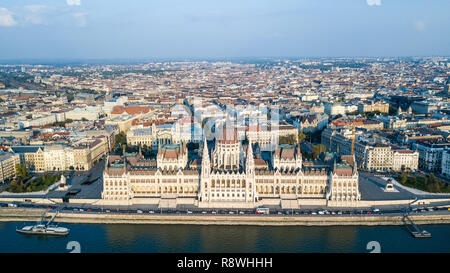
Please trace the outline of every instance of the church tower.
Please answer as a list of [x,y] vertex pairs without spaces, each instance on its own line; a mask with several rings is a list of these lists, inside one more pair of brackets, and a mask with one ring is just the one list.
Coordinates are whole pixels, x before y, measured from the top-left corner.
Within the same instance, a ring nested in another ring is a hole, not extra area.
[[253,144],[249,143],[247,151],[246,164],[246,181],[245,185],[246,189],[246,198],[245,196],[246,201],[256,201],[257,196],[254,195],[256,195],[255,176],[255,164],[253,154],[253,150],[252,145]]
[[209,200],[210,190],[211,185],[210,184],[210,178],[211,164],[209,156],[209,152],[206,138],[204,138],[203,151],[201,166],[201,175],[200,184],[199,199],[200,201],[204,201]]

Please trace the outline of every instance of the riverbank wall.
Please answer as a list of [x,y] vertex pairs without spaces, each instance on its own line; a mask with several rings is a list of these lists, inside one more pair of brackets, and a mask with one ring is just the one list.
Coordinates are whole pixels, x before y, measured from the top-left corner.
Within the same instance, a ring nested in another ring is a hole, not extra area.
[[[359,216],[337,215],[292,216],[278,215],[271,216],[263,215],[170,215],[148,214],[129,214],[107,213],[103,214],[95,213],[88,213],[70,212],[68,213],[59,213],[55,219],[56,222],[63,223],[109,224],[167,224],[190,225],[243,225],[266,226],[327,226],[358,225],[362,226],[393,225],[403,225],[402,216],[374,215],[363,215]],[[13,222],[39,221],[46,210],[42,209],[8,208],[0,208],[0,221],[15,221]],[[450,214],[442,214],[416,215],[410,215],[410,218],[417,224],[450,224]]]

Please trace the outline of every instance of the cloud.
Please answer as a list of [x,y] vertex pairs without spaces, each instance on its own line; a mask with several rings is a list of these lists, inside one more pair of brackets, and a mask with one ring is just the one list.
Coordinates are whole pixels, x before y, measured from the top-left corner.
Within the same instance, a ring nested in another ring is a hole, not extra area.
[[81,27],[85,27],[87,24],[86,17],[86,13],[80,12],[76,13],[74,13],[72,14],[76,22],[77,26]]
[[78,11],[79,12],[75,12],[69,7],[62,7],[42,5],[27,5],[23,6],[16,6],[10,11],[4,8],[0,8],[0,26],[6,26],[19,25],[23,26],[42,25],[48,26],[55,25],[69,25],[81,27],[86,26],[87,22],[86,18],[87,13]]
[[80,6],[81,4],[81,0],[66,0],[67,5],[72,6]]
[[48,24],[48,21],[45,19],[48,17],[52,10],[53,9],[49,7],[44,5],[27,5],[29,6],[24,6],[25,13],[25,17],[24,19],[26,23],[37,24]]
[[426,28],[426,26],[424,22],[420,20],[418,22],[417,20],[414,24],[414,26],[415,30],[420,31],[420,32],[425,30]]
[[8,27],[17,25],[17,23],[14,19],[11,12],[8,9],[4,8],[0,8],[0,27]]
[[366,0],[367,4],[370,6],[381,6],[381,0]]

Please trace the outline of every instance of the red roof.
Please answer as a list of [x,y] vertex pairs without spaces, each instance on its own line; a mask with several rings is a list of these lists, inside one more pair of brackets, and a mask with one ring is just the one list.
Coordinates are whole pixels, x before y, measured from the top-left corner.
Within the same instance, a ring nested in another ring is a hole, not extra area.
[[122,114],[126,112],[127,114],[131,115],[138,114],[147,113],[151,110],[150,107],[142,106],[125,107],[119,106],[115,106],[111,112],[111,114]]

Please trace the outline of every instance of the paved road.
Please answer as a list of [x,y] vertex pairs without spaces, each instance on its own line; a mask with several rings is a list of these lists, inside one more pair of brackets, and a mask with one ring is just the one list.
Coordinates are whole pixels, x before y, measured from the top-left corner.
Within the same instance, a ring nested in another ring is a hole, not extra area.
[[[72,199],[100,199],[103,186],[102,177],[105,162],[102,160],[91,168],[89,171],[75,171],[71,177],[68,177],[69,182],[71,185],[71,189],[77,188],[82,190],[78,193],[69,197]],[[46,195],[46,197],[51,198],[63,198],[69,192],[66,190],[62,191],[55,191]],[[87,181],[88,177],[95,178],[99,178],[91,184],[83,184],[83,182]]]
[[[120,207],[106,206],[102,207],[98,206],[67,204],[67,206],[61,205],[39,205],[31,203],[19,203],[17,206],[27,208],[45,208],[53,210],[57,210],[68,213],[110,213],[133,214],[143,214],[166,215],[243,215],[249,216],[250,215],[261,216],[254,214],[254,210],[250,209],[201,209],[197,208],[187,209],[159,209],[155,207],[148,207],[146,208],[134,206],[124,206]],[[400,207],[380,207],[377,212],[370,208],[351,208],[339,209],[335,208],[331,209],[329,207],[326,211],[319,209],[300,209],[292,210],[270,209],[270,215],[275,216],[284,216],[288,215],[293,216],[314,216],[316,215],[334,217],[338,217],[342,215],[352,215],[356,216],[365,215],[369,216],[384,215],[403,215],[406,208],[410,213],[423,215],[430,214],[450,214],[449,208],[450,204],[444,204],[448,207],[437,207],[438,203],[426,206],[419,206],[410,208]],[[7,203],[0,203],[0,206],[5,207]]]
[[360,179],[359,182],[359,187],[361,194],[362,200],[403,200],[414,199],[417,197],[415,194],[408,191],[402,188],[396,187],[397,192],[386,192],[382,190],[386,185],[387,182],[381,178],[375,176],[370,173],[363,172],[359,172]]

